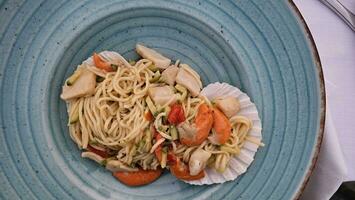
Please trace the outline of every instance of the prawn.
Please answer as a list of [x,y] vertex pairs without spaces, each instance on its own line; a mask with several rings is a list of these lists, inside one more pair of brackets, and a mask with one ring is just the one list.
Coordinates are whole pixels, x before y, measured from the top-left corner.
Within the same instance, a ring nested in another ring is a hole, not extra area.
[[196,146],[201,144],[208,136],[213,124],[213,119],[212,110],[206,103],[199,105],[198,112],[194,121],[194,124],[190,125],[186,121],[179,126],[178,128],[180,136],[180,142],[185,145],[190,146]]
[[225,114],[221,112],[218,108],[213,108],[213,127],[212,136],[209,137],[210,141],[213,143],[220,145],[226,143],[229,138],[230,138],[231,132],[231,124]]

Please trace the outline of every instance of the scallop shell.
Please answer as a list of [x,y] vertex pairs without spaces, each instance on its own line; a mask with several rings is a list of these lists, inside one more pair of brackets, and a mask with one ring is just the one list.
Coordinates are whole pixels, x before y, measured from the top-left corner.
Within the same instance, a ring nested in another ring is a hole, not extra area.
[[[249,135],[259,139],[261,141],[262,137],[261,132],[262,128],[261,121],[259,117],[257,109],[255,105],[246,94],[242,92],[237,88],[226,83],[221,83],[217,82],[208,85],[201,91],[201,95],[205,96],[211,101],[218,97],[229,96],[235,97],[239,100],[241,108],[237,115],[241,115],[251,119],[253,123],[253,126],[249,133]],[[199,185],[219,183],[223,183],[227,181],[235,180],[238,176],[246,172],[247,169],[250,165],[254,159],[255,154],[258,149],[258,145],[245,140],[245,143],[241,150],[240,154],[231,158],[229,165],[224,173],[220,173],[211,168],[207,168],[205,171],[205,177],[199,180],[189,181],[184,182],[195,185]]]

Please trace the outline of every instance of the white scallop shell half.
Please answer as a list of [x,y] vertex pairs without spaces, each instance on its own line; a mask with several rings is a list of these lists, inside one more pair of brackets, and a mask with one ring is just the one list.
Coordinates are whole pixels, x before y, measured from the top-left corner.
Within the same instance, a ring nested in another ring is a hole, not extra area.
[[[258,139],[260,142],[262,138],[261,132],[262,128],[261,121],[259,117],[257,109],[255,105],[246,94],[242,92],[237,88],[226,83],[221,83],[217,82],[208,85],[201,91],[201,95],[205,96],[211,101],[218,97],[231,96],[235,97],[239,100],[241,108],[237,115],[241,115],[247,117],[252,120],[253,126],[248,135]],[[189,181],[184,182],[195,185],[199,185],[219,183],[223,183],[227,181],[235,180],[238,176],[246,172],[247,169],[250,165],[254,159],[254,155],[258,149],[258,145],[245,140],[245,143],[241,150],[240,154],[231,158],[228,168],[226,169],[224,173],[220,173],[211,168],[206,168],[205,172],[205,177],[199,180]]]

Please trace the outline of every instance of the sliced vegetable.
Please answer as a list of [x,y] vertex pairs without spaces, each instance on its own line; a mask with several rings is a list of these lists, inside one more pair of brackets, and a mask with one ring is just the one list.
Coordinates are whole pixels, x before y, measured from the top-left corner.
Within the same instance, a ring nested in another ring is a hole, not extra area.
[[69,86],[73,85],[75,81],[79,78],[83,71],[83,68],[80,67],[76,70],[75,71],[66,81],[66,84]]
[[153,114],[157,112],[157,110],[150,97],[148,95],[145,100],[146,100],[147,105],[151,113],[153,113]]
[[171,107],[171,111],[169,113],[168,118],[168,122],[171,124],[177,125],[185,121],[185,116],[184,111],[181,105],[179,104],[173,104]]
[[178,134],[178,132],[175,126],[170,126],[170,134],[172,138],[172,140],[176,140],[179,139]]
[[135,60],[129,60],[129,64],[133,66],[137,63],[136,62]]
[[117,71],[118,67],[119,66],[115,64],[111,64],[111,69],[112,67],[113,71]]
[[96,82],[100,83],[101,82],[105,80],[105,78],[100,76],[96,76]]
[[144,117],[146,120],[150,122],[153,121],[153,117],[154,118],[151,112],[149,110],[145,113]]
[[76,123],[79,119],[79,112],[78,107],[74,110],[73,111],[70,115],[69,118],[69,123],[72,124]]
[[152,134],[150,130],[151,129],[146,129],[145,132],[145,152],[149,152],[152,147],[151,140],[152,142]]
[[145,147],[144,149],[145,143],[147,141],[144,140],[142,140],[138,142],[137,145],[137,151],[140,152],[145,152]]
[[158,68],[153,64],[152,64],[148,66],[148,69],[154,72],[158,71],[160,69]]
[[187,89],[181,85],[180,84],[176,84],[175,86],[176,90],[180,92],[181,94],[180,98],[179,96],[179,100],[180,102],[184,101],[187,96]]
[[[155,150],[154,152],[156,157],[160,163],[162,160],[162,144],[160,144]],[[163,138],[156,130],[155,132],[155,140],[156,142],[162,138]]]
[[160,77],[161,76],[160,71],[156,71],[153,77],[149,80],[151,82],[149,83],[154,83],[158,81]]
[[162,149],[161,157],[161,161],[160,163],[162,168],[165,168],[167,164],[167,161],[168,149],[169,148],[165,147],[163,148]]

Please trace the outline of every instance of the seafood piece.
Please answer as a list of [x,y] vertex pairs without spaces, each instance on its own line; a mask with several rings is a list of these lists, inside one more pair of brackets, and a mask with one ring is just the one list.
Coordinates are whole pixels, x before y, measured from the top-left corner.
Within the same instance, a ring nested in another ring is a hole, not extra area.
[[65,85],[64,85],[62,89],[62,93],[60,97],[64,100],[69,100],[75,98],[93,95],[95,91],[96,81],[96,75],[92,72],[84,68],[82,68],[80,76],[73,82],[71,86]]
[[208,136],[213,124],[213,118],[212,111],[208,106],[207,104],[201,104],[198,109],[198,112],[193,124],[191,124],[187,121],[184,122],[177,126],[179,132],[180,138],[180,142],[188,146],[193,146],[200,145]]
[[168,68],[171,62],[171,60],[170,59],[165,57],[161,54],[154,50],[146,47],[142,45],[138,44],[136,46],[136,50],[138,54],[144,58],[151,60],[157,68],[161,69],[165,69]]
[[233,97],[225,97],[221,98],[217,98],[215,101],[216,106],[229,118],[235,116],[240,109],[240,104],[237,98]]
[[212,143],[220,145],[226,143],[229,138],[231,134],[231,124],[228,119],[218,108],[214,108],[213,111],[213,123],[212,134],[209,138],[209,139]]
[[205,169],[207,161],[210,157],[211,155],[211,153],[206,151],[202,149],[197,149],[192,153],[190,158],[189,161],[189,167],[190,175],[193,176],[198,175],[199,173]]

